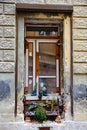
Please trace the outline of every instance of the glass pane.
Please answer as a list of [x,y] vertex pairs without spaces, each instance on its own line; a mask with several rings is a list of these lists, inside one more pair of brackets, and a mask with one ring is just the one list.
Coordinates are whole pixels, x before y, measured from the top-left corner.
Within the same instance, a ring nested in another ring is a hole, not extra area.
[[[43,25],[32,25],[27,27],[26,28],[26,36],[58,36],[58,25],[54,25],[50,26],[44,25],[44,27],[41,26]],[[33,26],[34,26],[34,27],[33,28]]]
[[33,76],[33,44],[31,43],[29,43],[29,54],[28,52],[29,56],[29,76]]
[[56,93],[56,79],[54,78],[40,78],[40,90],[41,90],[47,93]]
[[56,50],[55,52],[56,46],[55,48],[55,43],[40,43],[40,75],[43,76],[55,76],[56,74],[56,62],[55,60],[56,54],[55,55]]
[[33,91],[33,86],[32,88],[33,84],[33,79],[31,78],[29,78],[28,82],[29,80],[29,93],[30,95]]

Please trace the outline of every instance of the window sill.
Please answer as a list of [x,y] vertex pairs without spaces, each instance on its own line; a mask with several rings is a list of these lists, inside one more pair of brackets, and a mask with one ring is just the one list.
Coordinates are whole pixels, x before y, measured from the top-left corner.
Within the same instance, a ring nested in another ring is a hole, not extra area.
[[[50,94],[47,96],[42,96],[42,100],[52,100],[53,98],[57,100],[58,94],[59,93],[54,93],[56,94]],[[26,94],[25,97],[26,95],[26,100],[38,100],[38,96],[31,96],[31,94]]]

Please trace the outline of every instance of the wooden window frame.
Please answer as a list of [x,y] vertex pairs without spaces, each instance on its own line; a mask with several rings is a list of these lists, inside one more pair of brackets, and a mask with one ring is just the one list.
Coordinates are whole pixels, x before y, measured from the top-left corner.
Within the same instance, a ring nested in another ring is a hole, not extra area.
[[[56,80],[56,88],[54,89],[58,90],[58,89],[60,85],[59,86],[60,82],[59,84],[60,80],[59,82],[59,77],[60,73],[59,75],[57,71],[59,71],[58,65],[59,67],[59,62],[58,61],[59,57],[56,57],[56,75],[54,76],[40,76],[38,72],[35,71],[39,63],[36,63],[36,67],[35,66],[35,61],[34,63],[35,60],[38,61],[35,59],[37,59],[37,55],[36,58],[35,58],[34,56],[33,63],[33,67],[34,73],[33,71],[33,76],[31,76],[28,75],[28,67],[27,67],[28,65],[28,48],[26,48],[26,53],[27,51],[26,56],[26,69],[27,69],[26,72],[27,72],[26,75],[26,86],[28,86],[28,78],[30,77],[31,78],[32,77],[33,79],[33,83],[34,81],[33,88],[35,85],[35,81],[34,83],[35,79],[35,72],[38,73],[36,75],[38,75],[39,79],[42,78],[55,78]],[[38,39],[37,41],[38,45],[40,42],[43,42],[44,45],[44,42],[51,42],[48,44],[52,43],[56,44],[58,41],[58,39],[48,39],[44,38],[46,39]],[[34,100],[38,99],[38,93],[37,91],[37,96],[33,97],[35,96],[32,96],[26,95],[26,99],[29,100],[36,99]],[[30,41],[30,43],[34,43],[34,47],[35,46],[35,42],[36,38],[32,39],[28,38],[30,39],[26,38],[27,45]],[[44,101],[47,97],[43,96]],[[35,52],[32,53],[35,55]],[[51,95],[47,96],[50,97],[51,97]],[[34,88],[33,89],[34,91]],[[56,97],[56,94],[55,95]]]

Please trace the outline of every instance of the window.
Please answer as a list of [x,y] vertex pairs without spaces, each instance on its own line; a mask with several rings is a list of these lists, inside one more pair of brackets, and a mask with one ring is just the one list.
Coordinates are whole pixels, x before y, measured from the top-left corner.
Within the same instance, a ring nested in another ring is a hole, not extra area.
[[46,23],[44,24],[40,24],[36,25],[38,24],[34,24],[30,25],[32,24],[27,24],[26,31],[26,36],[53,36],[57,37],[58,35],[58,24],[54,24],[50,23],[52,24],[47,23],[49,24]]
[[60,81],[59,77],[60,73],[60,57],[59,59],[60,52],[60,48],[58,44],[60,41],[59,42],[60,36],[60,26],[59,26],[62,21],[60,21],[60,24],[57,20],[58,23],[56,23],[53,21],[52,20],[50,24],[49,21],[48,21],[44,23],[43,24],[41,19],[40,23],[37,24],[37,20],[35,23],[31,21],[29,21],[25,22],[26,33],[25,36],[26,36],[25,39],[25,59],[26,69],[25,67],[26,73],[26,87],[27,85],[29,89],[28,94],[28,96],[33,96],[29,98],[32,99],[36,99],[36,96],[38,99],[39,92],[42,92],[43,94],[43,99],[44,99],[48,96],[52,95],[52,94],[56,96],[57,92],[59,91]]
[[59,56],[57,56],[59,52],[57,52],[58,45],[57,42],[59,40],[55,39],[38,39],[40,40],[34,39],[27,39],[26,57],[26,86],[29,86],[29,94],[32,96],[38,96],[39,91],[41,91],[43,92],[43,96],[47,96],[53,93],[56,93],[56,87],[59,87],[59,59],[57,57]]
[[[29,117],[35,116],[35,115],[34,111],[30,110],[28,112],[28,108],[26,107],[30,106],[31,108],[32,102],[34,106],[36,104],[38,107],[39,103],[45,104],[45,106],[49,106],[50,107],[45,107],[45,109],[47,113],[48,119],[51,115],[53,121],[59,112],[60,115],[63,111],[62,107],[63,105],[63,99],[58,93],[60,94],[61,92],[61,88],[62,84],[60,74],[62,75],[62,69],[61,69],[63,64],[62,63],[62,46],[60,46],[60,42],[62,38],[62,32],[63,30],[61,25],[63,24],[62,21],[59,21],[59,26],[57,23],[55,28],[54,25],[55,24],[50,25],[48,22],[47,25],[45,22],[45,25],[40,23],[41,24],[34,24],[34,20],[33,22],[33,26],[32,24],[25,24],[25,33],[26,31],[25,38],[25,62],[26,80],[26,87],[29,88],[28,92],[25,97],[24,108],[24,113],[25,111],[24,117],[25,121],[27,116]],[[42,92],[42,101],[40,98],[40,92]],[[49,24],[50,26],[48,28],[48,24]],[[52,105],[47,105],[49,104],[54,104]]]

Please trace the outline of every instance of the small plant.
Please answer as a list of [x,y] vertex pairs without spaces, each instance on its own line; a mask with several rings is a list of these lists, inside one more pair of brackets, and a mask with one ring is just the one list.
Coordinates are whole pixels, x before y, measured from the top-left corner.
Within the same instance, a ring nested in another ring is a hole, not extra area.
[[42,91],[40,91],[38,96],[39,100],[41,100],[43,95]]
[[37,107],[37,103],[33,102],[30,104],[29,105],[28,110],[30,111],[35,109]]
[[46,115],[46,111],[43,107],[43,104],[39,104],[35,110],[35,116],[36,120],[37,120],[42,123],[44,121],[46,121],[47,116]]
[[38,104],[38,107],[45,107],[47,105],[45,103],[41,102]]

